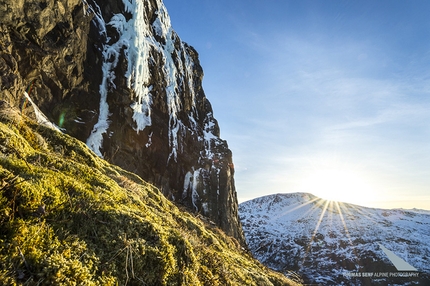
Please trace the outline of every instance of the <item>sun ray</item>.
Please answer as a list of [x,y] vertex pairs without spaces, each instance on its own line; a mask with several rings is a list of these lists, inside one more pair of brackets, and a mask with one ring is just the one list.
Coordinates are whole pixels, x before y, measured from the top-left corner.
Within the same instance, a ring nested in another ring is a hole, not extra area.
[[[347,226],[340,206],[339,206],[339,202],[335,202],[335,204],[338,210],[339,215],[345,231],[347,237],[353,251],[354,255],[355,259],[356,257],[357,266],[358,268],[360,264],[360,260],[356,252],[354,245],[352,241],[351,234],[350,236],[349,230]],[[344,207],[344,209],[349,211],[347,207],[342,203],[340,203],[340,205]],[[357,268],[356,270],[358,270]]]
[[322,204],[325,201],[324,207],[322,209],[321,214],[318,220],[315,228],[312,235],[304,255],[302,262],[302,268],[304,265],[304,263],[311,249],[315,236],[317,233],[320,225],[326,212],[328,206],[330,202],[331,201],[325,200],[321,200],[318,202]]
[[[297,210],[315,202],[322,199],[316,197],[316,198],[313,199],[304,203],[299,202],[293,205],[294,206],[296,207],[291,208],[293,209],[288,209],[288,210],[282,213],[273,219],[277,219],[287,214]],[[305,213],[305,215],[311,212],[314,207],[313,207]],[[296,204],[297,206],[295,206]]]

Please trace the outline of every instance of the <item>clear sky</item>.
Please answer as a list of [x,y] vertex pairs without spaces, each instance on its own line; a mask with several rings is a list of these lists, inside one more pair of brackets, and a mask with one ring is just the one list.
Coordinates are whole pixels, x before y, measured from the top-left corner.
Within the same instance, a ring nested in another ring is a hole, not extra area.
[[205,74],[203,88],[214,109],[214,116],[219,122],[222,138],[228,141],[235,165],[235,178],[239,202],[274,193],[309,192],[321,197],[336,199],[373,207],[430,209],[430,1],[424,0],[409,1],[391,0],[354,1],[254,0],[164,0],[174,29],[184,41],[196,48]]

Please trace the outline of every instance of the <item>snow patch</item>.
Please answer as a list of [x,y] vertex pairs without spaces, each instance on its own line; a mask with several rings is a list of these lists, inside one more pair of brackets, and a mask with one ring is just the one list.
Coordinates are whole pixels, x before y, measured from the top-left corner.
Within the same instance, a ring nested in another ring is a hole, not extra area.
[[209,207],[207,202],[203,202],[205,203],[202,203],[202,206],[203,214],[208,214],[209,212]]
[[151,132],[148,136],[148,141],[145,145],[148,149],[152,144],[152,138],[153,132]]
[[203,138],[200,140],[203,140],[205,145],[205,157],[211,159],[215,158],[215,155],[212,150],[213,141],[216,145],[217,144],[219,137],[214,134],[214,130],[215,124],[212,113],[208,113],[207,117],[205,121],[206,121],[203,128]]
[[26,100],[28,100],[32,106],[35,113],[36,119],[37,122],[42,125],[61,132],[60,128],[49,120],[44,114],[32,100],[26,91],[24,91],[24,95],[26,98]]

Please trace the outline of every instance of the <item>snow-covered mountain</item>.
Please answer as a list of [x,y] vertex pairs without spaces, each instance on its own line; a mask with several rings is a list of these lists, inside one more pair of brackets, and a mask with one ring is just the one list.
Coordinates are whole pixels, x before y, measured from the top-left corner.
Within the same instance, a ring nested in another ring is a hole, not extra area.
[[[307,193],[291,193],[266,196],[239,204],[239,213],[249,248],[256,258],[273,269],[292,275],[291,270],[301,276],[305,283],[317,283],[317,285],[388,285],[430,285],[430,211],[394,209],[390,210],[370,208],[349,204],[326,201]],[[396,264],[396,259],[413,268],[403,268]],[[385,250],[392,251],[388,255]]]

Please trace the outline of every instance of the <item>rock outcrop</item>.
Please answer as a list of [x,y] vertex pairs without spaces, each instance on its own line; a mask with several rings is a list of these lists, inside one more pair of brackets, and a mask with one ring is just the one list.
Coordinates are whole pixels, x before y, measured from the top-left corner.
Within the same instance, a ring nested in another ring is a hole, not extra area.
[[10,1],[0,0],[0,73],[1,79],[0,98],[21,109],[27,115],[34,113],[28,100],[35,103],[51,122],[64,132],[85,142],[95,153],[109,161],[137,174],[161,189],[165,196],[209,218],[228,234],[244,243],[243,233],[238,219],[232,155],[226,142],[220,138],[220,131],[211,106],[202,89],[203,72],[198,59],[198,53],[190,46],[183,42],[172,29],[167,11],[161,0],[109,0],[74,0]]

